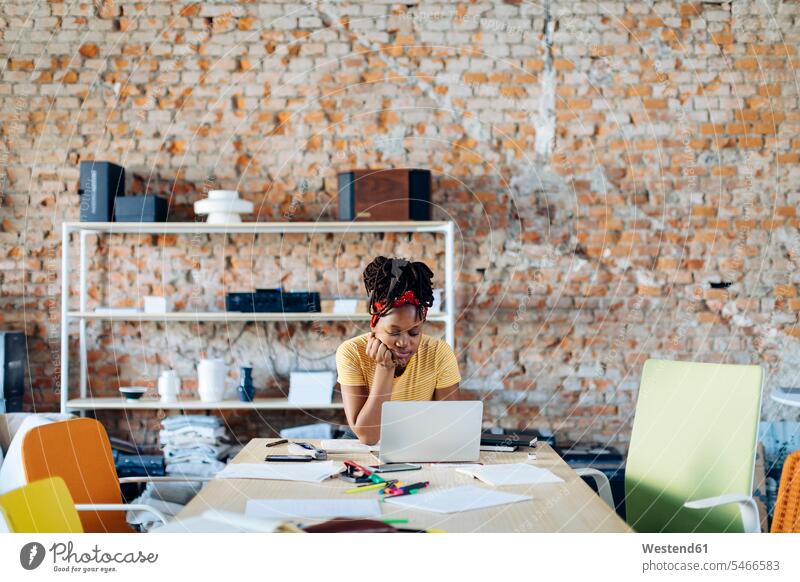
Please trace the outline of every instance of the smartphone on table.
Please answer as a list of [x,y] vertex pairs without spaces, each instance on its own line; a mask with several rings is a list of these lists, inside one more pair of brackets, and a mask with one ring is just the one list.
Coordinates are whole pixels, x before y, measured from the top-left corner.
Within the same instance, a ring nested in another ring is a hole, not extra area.
[[376,473],[385,473],[417,470],[421,469],[421,465],[417,465],[408,463],[390,463],[369,467]]
[[274,454],[272,455],[268,455],[265,457],[265,461],[272,462],[309,462],[315,459],[312,456],[304,455]]

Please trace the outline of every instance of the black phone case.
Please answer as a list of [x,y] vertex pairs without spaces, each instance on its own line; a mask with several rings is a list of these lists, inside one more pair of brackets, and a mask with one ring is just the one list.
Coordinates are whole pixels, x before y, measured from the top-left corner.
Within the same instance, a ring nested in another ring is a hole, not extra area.
[[265,461],[278,462],[309,462],[313,460],[313,458],[309,456],[301,455],[268,455],[265,457]]
[[415,466],[415,467],[399,469],[381,469],[383,470],[372,468],[373,472],[380,474],[387,473],[400,472],[420,470],[423,467],[419,466]]

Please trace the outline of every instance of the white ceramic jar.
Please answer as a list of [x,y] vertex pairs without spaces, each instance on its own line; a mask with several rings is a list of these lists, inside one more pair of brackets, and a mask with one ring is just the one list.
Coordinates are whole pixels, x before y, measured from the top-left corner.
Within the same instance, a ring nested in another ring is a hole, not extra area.
[[223,358],[205,358],[200,360],[198,367],[198,390],[201,401],[206,402],[217,402],[223,400],[225,391],[226,367]]
[[158,382],[158,392],[161,398],[161,402],[166,403],[173,403],[177,401],[177,397],[180,391],[180,379],[174,370],[164,370],[159,377]]

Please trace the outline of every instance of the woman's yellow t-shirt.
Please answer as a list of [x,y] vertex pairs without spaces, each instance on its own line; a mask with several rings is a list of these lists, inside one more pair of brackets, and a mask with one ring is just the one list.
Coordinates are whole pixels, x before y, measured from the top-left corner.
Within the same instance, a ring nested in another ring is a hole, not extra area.
[[[443,340],[422,334],[418,349],[409,361],[404,372],[393,380],[393,384],[391,400],[410,401],[427,401],[433,399],[434,390],[451,386],[461,381],[456,356],[448,343]],[[376,367],[376,363],[366,353],[366,346],[370,334],[367,333],[346,341],[339,346],[336,353],[336,361],[338,376],[338,382],[342,385],[371,387]]]

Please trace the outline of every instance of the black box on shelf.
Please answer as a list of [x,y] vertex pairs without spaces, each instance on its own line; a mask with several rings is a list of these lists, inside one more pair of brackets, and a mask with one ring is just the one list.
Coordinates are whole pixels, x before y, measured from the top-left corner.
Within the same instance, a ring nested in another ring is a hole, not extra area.
[[21,412],[23,408],[24,389],[27,361],[26,338],[23,332],[0,332],[0,375],[0,412]]
[[[321,301],[319,292],[284,292],[279,290],[278,303],[279,301],[277,312],[321,312]],[[257,296],[265,292],[274,293],[275,290],[256,289]]]
[[80,182],[79,186],[80,204],[80,221],[85,222],[109,222],[113,220],[113,213],[115,198],[124,196],[125,188],[125,169],[111,162],[87,160],[80,163]]
[[338,219],[345,221],[361,220],[384,221],[413,220],[417,221],[430,220],[431,214],[431,174],[429,170],[419,169],[396,169],[368,170],[354,170],[338,174]]
[[165,199],[155,195],[137,195],[133,196],[121,196],[116,199],[114,210],[114,214],[116,222],[165,222],[167,217],[167,209],[168,205]]
[[321,312],[320,294],[316,292],[284,292],[279,289],[259,289],[252,293],[247,292],[231,293],[226,294],[226,310],[233,312],[272,313],[290,313]]

